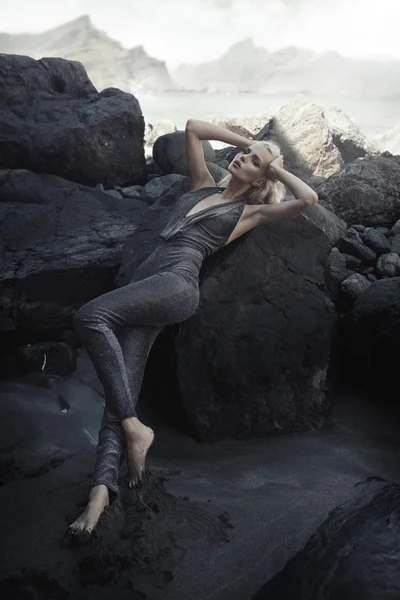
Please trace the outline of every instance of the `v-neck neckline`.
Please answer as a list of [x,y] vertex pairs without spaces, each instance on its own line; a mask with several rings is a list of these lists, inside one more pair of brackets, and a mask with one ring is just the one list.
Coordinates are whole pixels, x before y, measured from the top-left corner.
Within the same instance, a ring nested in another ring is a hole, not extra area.
[[[242,198],[238,199],[233,199],[229,201],[225,201],[220,203],[211,205],[207,207],[189,215],[184,215],[183,220],[187,220],[193,217],[197,216],[202,213],[213,208],[231,204],[235,202],[239,202]],[[221,193],[226,188],[222,187],[220,189]],[[200,202],[208,196],[204,196],[199,202]],[[212,189],[216,189],[216,188],[213,187]],[[197,202],[196,204],[193,206],[196,206]],[[219,185],[217,188],[218,189]],[[191,208],[189,211],[190,212]]]

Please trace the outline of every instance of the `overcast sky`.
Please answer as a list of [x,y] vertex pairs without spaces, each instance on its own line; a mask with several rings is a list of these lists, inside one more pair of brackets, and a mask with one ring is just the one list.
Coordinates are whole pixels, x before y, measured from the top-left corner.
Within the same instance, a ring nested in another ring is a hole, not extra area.
[[182,62],[191,63],[217,58],[235,42],[252,35],[256,45],[275,50],[290,45],[319,50],[333,49],[347,56],[366,57],[378,55],[400,59],[399,27],[400,0],[61,0],[0,0],[0,31],[7,33],[36,33],[55,27],[85,14],[89,15],[94,25],[128,48],[141,44],[150,55],[166,61],[168,67],[173,68]]

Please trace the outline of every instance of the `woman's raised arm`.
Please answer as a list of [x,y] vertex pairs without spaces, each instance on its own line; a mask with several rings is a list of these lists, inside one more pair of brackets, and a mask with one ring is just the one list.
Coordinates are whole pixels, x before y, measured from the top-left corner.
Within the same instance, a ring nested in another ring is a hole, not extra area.
[[276,204],[257,205],[257,210],[260,224],[266,224],[279,221],[293,219],[306,210],[312,207],[318,200],[318,195],[314,190],[299,178],[293,174],[287,171],[279,164],[281,157],[272,160],[268,167],[268,176],[281,182],[291,191],[295,199]]
[[256,142],[256,140],[251,140],[234,133],[223,127],[203,121],[194,119],[189,119],[186,124],[186,130],[190,130],[194,134],[201,140],[211,140],[220,141],[233,146],[241,148],[245,148]]
[[242,148],[248,147],[255,140],[249,140],[230,131],[222,127],[199,120],[189,119],[186,124],[185,135],[185,151],[189,174],[191,181],[192,191],[204,187],[217,185],[214,180],[206,165],[202,144],[202,140],[218,140]]

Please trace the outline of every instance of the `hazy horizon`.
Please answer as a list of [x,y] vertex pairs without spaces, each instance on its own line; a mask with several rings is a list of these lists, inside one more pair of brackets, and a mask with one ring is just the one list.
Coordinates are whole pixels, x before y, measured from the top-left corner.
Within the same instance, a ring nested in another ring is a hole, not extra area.
[[397,0],[380,0],[378,12],[375,0],[329,0],[323,4],[318,0],[264,0],[187,0],[183,3],[179,0],[148,0],[145,4],[138,0],[116,0],[111,4],[103,0],[70,0],[69,5],[56,6],[49,0],[38,0],[33,4],[28,0],[0,0],[2,10],[0,33],[22,34],[27,33],[41,33],[88,14],[94,26],[122,44],[126,48],[142,45],[150,56],[165,61],[168,68],[173,69],[182,63],[196,63],[217,59],[235,43],[249,37],[253,39],[255,45],[273,51],[292,46],[321,52],[333,50],[351,58],[400,59],[400,46],[397,42],[397,30],[400,13],[400,5]]

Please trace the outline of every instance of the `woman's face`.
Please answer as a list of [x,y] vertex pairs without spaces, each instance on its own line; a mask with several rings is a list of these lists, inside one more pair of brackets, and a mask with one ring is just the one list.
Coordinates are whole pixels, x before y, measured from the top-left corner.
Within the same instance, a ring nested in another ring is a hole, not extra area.
[[244,149],[239,153],[235,157],[228,167],[228,171],[235,177],[245,183],[250,183],[257,181],[266,180],[266,170],[269,163],[273,158],[272,154],[266,146],[256,141],[255,143]]

